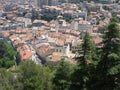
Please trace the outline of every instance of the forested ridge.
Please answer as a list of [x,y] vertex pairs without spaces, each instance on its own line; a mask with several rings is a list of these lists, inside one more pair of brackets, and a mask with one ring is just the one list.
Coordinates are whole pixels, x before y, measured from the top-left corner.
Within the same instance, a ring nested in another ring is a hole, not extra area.
[[[106,29],[105,33],[103,36],[102,34],[103,40],[101,48],[97,48],[94,43],[91,36],[86,32],[84,36],[82,45],[80,47],[80,51],[82,48],[82,52],[79,52],[82,56],[78,58],[78,60],[77,64],[71,64],[65,61],[63,57],[59,63],[47,63],[44,65],[37,65],[33,62],[31,60],[27,60],[20,63],[19,64],[15,69],[8,69],[8,68],[13,65],[11,63],[8,67],[6,63],[4,66],[3,62],[6,62],[12,60],[10,59],[15,59],[11,55],[15,55],[15,53],[6,48],[4,48],[3,44],[0,44],[0,90],[120,90],[120,28],[118,22],[116,18],[112,18],[109,24],[105,27]],[[7,59],[3,56],[8,56],[10,60]],[[8,53],[5,52],[7,51]]]

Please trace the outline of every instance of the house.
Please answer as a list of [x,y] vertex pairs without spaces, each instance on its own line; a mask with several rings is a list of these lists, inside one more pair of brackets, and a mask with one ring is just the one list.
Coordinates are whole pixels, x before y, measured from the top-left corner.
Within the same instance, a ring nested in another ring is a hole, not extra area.
[[27,27],[32,24],[31,19],[22,17],[17,17],[16,20],[17,23],[23,23],[25,28],[26,27]]
[[51,47],[49,43],[39,43],[34,46],[36,50],[38,55],[43,59],[41,60],[46,60],[46,57],[50,55],[54,52],[54,47],[52,45]]
[[47,25],[48,22],[43,20],[34,20],[32,24],[33,27],[41,27],[39,26]]

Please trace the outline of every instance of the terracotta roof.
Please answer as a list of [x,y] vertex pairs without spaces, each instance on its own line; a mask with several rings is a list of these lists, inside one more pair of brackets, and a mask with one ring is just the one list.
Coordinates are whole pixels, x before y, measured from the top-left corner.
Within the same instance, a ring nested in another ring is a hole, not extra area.
[[97,44],[101,43],[103,39],[99,37],[93,39],[95,43],[96,44]]
[[57,62],[61,60],[61,57],[65,54],[58,52],[53,52],[52,56],[51,54],[52,58],[50,61]]
[[9,32],[10,31],[2,31],[2,33],[4,37],[8,37],[10,35]]
[[57,39],[56,41],[56,45],[64,46],[63,45],[65,44],[64,41],[65,40]]
[[39,51],[43,54],[44,54],[52,50],[54,50],[54,47],[49,45],[50,44],[44,43],[40,43],[42,44],[37,44],[36,46]]
[[20,55],[22,60],[24,60],[28,59],[32,56],[32,52],[28,51],[20,51]]

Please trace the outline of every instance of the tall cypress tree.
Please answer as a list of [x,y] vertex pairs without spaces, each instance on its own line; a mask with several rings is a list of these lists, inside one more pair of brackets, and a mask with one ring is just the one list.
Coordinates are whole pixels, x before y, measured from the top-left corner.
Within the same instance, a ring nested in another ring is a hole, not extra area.
[[90,36],[88,32],[85,32],[85,35],[83,39],[82,49],[83,53],[82,52],[83,56],[81,59],[84,63],[87,63],[87,60],[89,60],[89,62],[93,62],[91,61],[96,58],[96,56],[95,49],[96,51],[95,45],[93,41],[91,36]]
[[118,88],[119,84],[120,76],[120,30],[118,25],[116,21],[115,23],[115,21],[111,19],[111,21],[107,28],[103,42],[104,46],[103,47],[102,56],[100,61],[98,65],[98,81],[96,83],[94,88],[97,88],[97,90],[115,90],[113,89]]
[[93,65],[94,61],[95,58],[96,60],[95,47],[93,41],[91,37],[88,32],[86,32],[84,37],[83,40],[82,49],[82,53],[79,53],[83,55],[84,56],[80,57],[80,59],[79,63],[75,69],[71,76],[71,85],[70,90],[87,90],[87,88],[88,84],[87,84],[90,79],[90,78],[92,75],[91,69],[95,68],[94,67],[94,63]]

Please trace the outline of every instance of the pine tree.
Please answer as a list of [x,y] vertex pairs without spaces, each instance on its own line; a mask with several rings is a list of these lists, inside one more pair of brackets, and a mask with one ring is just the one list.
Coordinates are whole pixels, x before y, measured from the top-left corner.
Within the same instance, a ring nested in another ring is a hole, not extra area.
[[95,49],[96,51],[96,49],[93,41],[91,36],[90,36],[88,32],[86,32],[84,37],[83,40],[82,48],[83,52],[83,56],[82,61],[84,61],[84,63],[87,63],[87,60],[91,61],[90,62],[97,57],[96,56]]
[[120,87],[119,83],[120,77],[119,78],[120,74],[120,30],[118,25],[116,21],[116,20],[111,19],[110,25],[109,23],[106,33],[105,32],[105,36],[103,42],[104,46],[103,47],[102,56],[100,61],[98,65],[98,81],[96,83],[94,88],[99,88],[96,90],[113,90],[119,86]]
[[95,51],[96,50],[92,39],[88,32],[86,32],[84,38],[83,37],[82,51],[83,51],[82,54],[84,56],[80,57],[80,59],[79,64],[78,64],[73,73],[71,76],[71,83],[72,81],[71,85],[70,90],[87,90],[88,87],[87,86],[88,82],[92,76],[92,71],[90,70],[93,70],[95,66],[94,63],[95,58],[97,61]]

